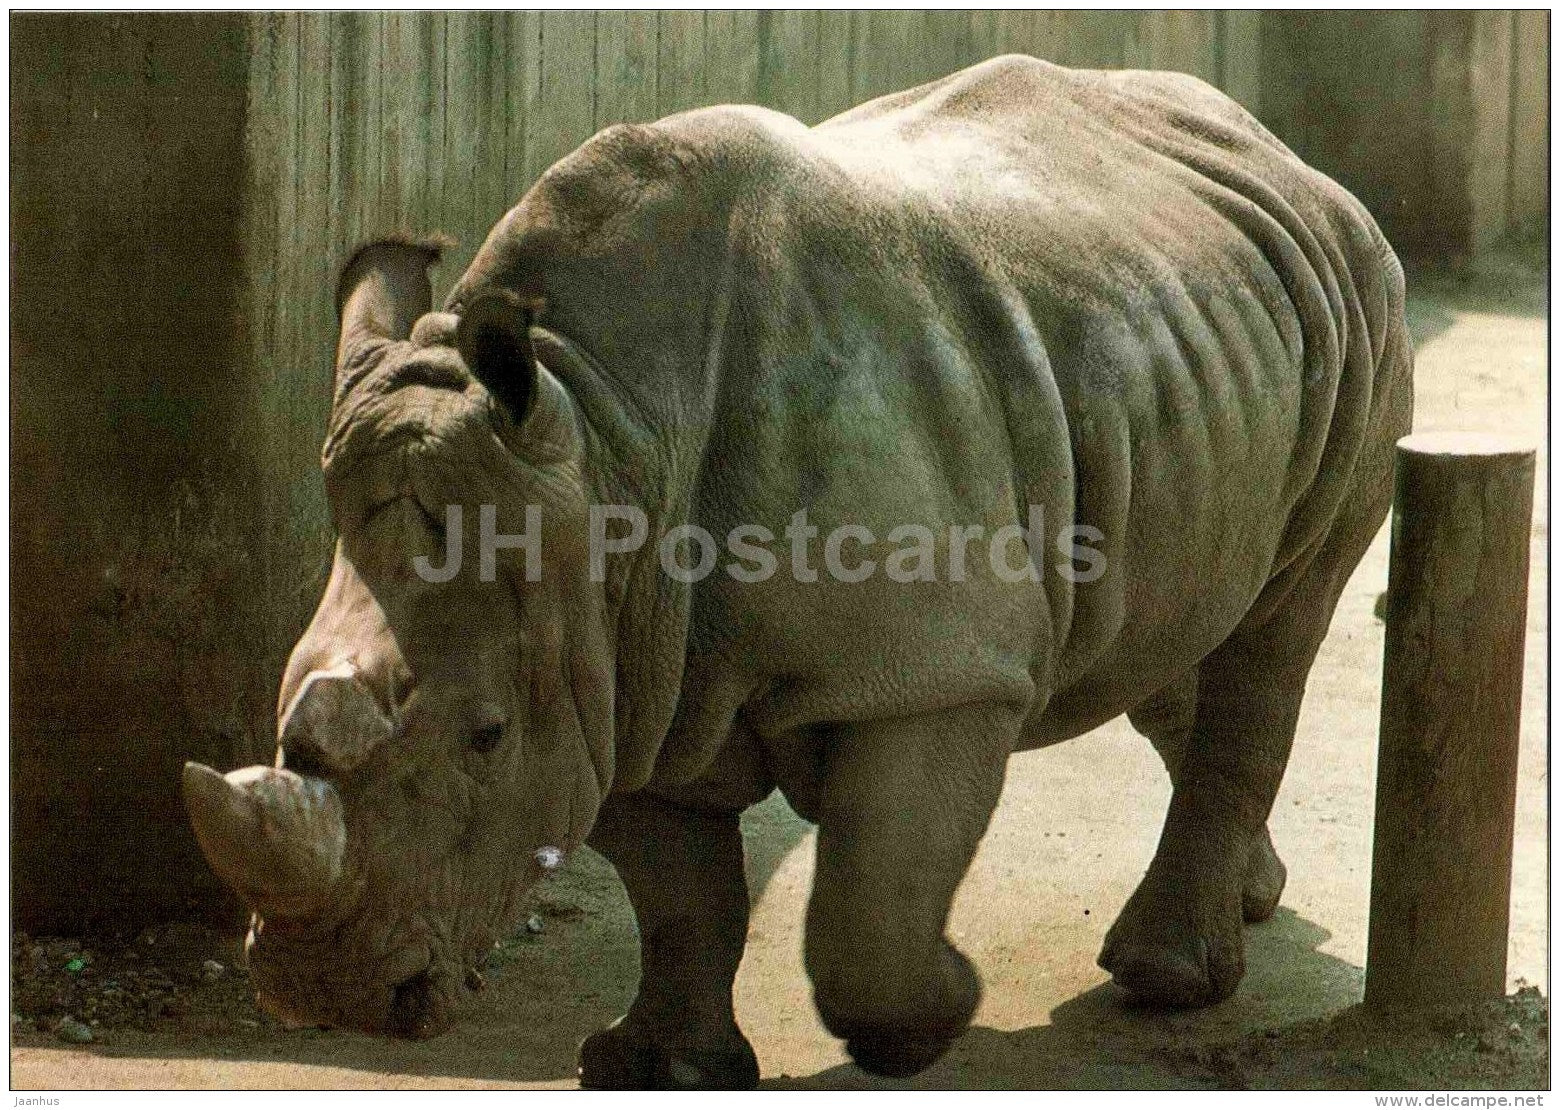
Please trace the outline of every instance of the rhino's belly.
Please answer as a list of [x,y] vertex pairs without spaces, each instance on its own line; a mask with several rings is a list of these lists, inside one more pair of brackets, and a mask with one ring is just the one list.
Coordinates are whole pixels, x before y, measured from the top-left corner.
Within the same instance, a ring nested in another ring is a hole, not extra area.
[[1115,677],[1082,682],[1053,696],[1042,706],[1038,706],[1024,724],[1016,751],[1028,751],[1050,746],[1085,734],[1128,712],[1177,679],[1196,663],[1195,659],[1177,659],[1168,665],[1163,662],[1131,674],[1119,671]]

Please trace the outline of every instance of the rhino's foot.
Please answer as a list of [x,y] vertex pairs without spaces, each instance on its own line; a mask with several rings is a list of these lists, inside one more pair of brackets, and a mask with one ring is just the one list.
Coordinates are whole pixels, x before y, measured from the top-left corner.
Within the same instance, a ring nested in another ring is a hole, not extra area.
[[853,1061],[864,1070],[876,1076],[898,1079],[911,1077],[925,1070],[944,1054],[951,1043],[951,1038],[918,1039],[893,1031],[883,1033],[872,1033],[855,1036],[846,1041],[846,1048]]
[[1268,921],[1276,911],[1287,879],[1287,869],[1277,854],[1265,827],[1253,846],[1250,859],[1243,881],[1242,894],[1242,911],[1244,920],[1250,924]]
[[1203,896],[1156,881],[1151,872],[1131,898],[1108,933],[1098,963],[1112,975],[1114,982],[1139,1002],[1174,1007],[1199,1007],[1218,1003],[1233,993],[1243,974],[1242,906],[1235,889],[1226,897]]
[[585,1039],[579,1054],[579,1077],[582,1088],[594,1090],[748,1090],[757,1087],[759,1066],[753,1048],[734,1026],[727,1034],[702,1041],[697,1047],[673,1047],[631,1017],[626,1017]]
[[[906,1018],[888,1024],[879,1015],[869,1018],[849,1016],[849,1005],[841,1006],[837,998],[819,996],[820,1010],[829,1029],[846,1041],[846,1049],[855,1063],[868,1073],[888,1078],[905,1078],[920,1073],[937,1061],[968,1027],[983,994],[978,973],[965,955],[944,941],[940,945],[938,989],[923,995],[916,1007],[906,1007]],[[851,1001],[868,998],[868,987],[862,986]]]

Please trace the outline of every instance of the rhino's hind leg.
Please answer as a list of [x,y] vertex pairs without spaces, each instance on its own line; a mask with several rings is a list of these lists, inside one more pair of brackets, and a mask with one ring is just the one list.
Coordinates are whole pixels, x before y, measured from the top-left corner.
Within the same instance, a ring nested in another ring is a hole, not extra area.
[[755,1054],[735,1022],[731,988],[745,944],[749,907],[738,813],[688,810],[646,793],[612,799],[604,808],[588,842],[613,864],[623,881],[638,922],[641,941],[641,981],[636,999],[623,1019],[586,1039],[579,1054],[581,1086],[594,1089],[747,1089],[756,1086],[760,1074]]
[[[1177,780],[1184,755],[1194,726],[1197,701],[1197,671],[1193,670],[1130,711],[1128,715],[1133,727],[1150,741],[1161,758],[1173,783]],[[1241,896],[1243,919],[1250,924],[1269,920],[1276,911],[1286,882],[1287,872],[1273,845],[1270,832],[1265,824],[1262,833],[1253,843],[1243,881]]]
[[1258,923],[1270,920],[1276,912],[1287,880],[1287,869],[1278,855],[1272,841],[1270,830],[1264,825],[1250,852],[1242,889],[1242,911],[1244,920],[1249,923]]
[[1244,972],[1241,918],[1275,902],[1282,872],[1263,862],[1265,886],[1246,887],[1254,856],[1263,861],[1266,823],[1287,763],[1308,675],[1344,586],[1385,517],[1391,498],[1392,437],[1384,435],[1365,455],[1331,527],[1310,554],[1296,559],[1265,589],[1232,635],[1199,664],[1195,719],[1182,756],[1158,850],[1145,877],[1108,933],[1099,961],[1120,986],[1147,1002],[1194,1007],[1218,1002],[1233,992]]
[[1252,854],[1266,838],[1265,824],[1288,757],[1304,685],[1305,667],[1276,666],[1257,643],[1234,637],[1201,663],[1196,718],[1179,768],[1173,776],[1173,794],[1159,846],[1148,872],[1106,937],[1099,962],[1122,988],[1142,1001],[1171,1006],[1200,1006],[1218,1002],[1233,992],[1244,972],[1242,936],[1245,880]]
[[923,1071],[967,1028],[981,997],[979,978],[971,963],[944,938],[950,906],[997,803],[1018,725],[1017,716],[1004,710],[971,707],[921,717],[837,726],[826,743],[814,888],[808,910],[805,955],[818,1009],[827,1029],[842,1039],[856,1064],[875,1074],[899,1078]]

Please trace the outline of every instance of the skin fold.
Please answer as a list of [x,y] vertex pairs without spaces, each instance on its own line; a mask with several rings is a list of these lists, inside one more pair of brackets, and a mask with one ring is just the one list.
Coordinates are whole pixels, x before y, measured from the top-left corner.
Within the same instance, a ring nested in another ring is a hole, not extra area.
[[[312,672],[349,658],[394,735],[336,768],[328,726],[317,729],[310,768],[336,785],[347,817],[347,874],[328,944],[316,919],[266,921],[253,950],[277,1005],[370,1028],[425,1032],[448,1022],[468,965],[513,914],[539,846],[593,844],[620,872],[640,923],[643,979],[629,1014],[582,1046],[582,1082],[597,1087],[753,1086],[759,1067],[732,1014],[731,989],[748,923],[738,815],[777,788],[820,830],[804,952],[820,1016],[863,1068],[892,1077],[922,1071],[966,1028],[980,998],[979,975],[944,936],[949,907],[997,804],[1009,754],[1074,737],[1125,712],[1163,755],[1174,791],[1155,861],[1109,933],[1100,961],[1123,989],[1149,1003],[1197,1007],[1227,998],[1243,975],[1241,925],[1273,914],[1285,878],[1265,825],[1286,764],[1307,676],[1344,583],[1382,522],[1391,498],[1391,447],[1412,420],[1412,364],[1398,263],[1359,202],[1296,158],[1222,93],[1181,74],[1073,71],[1027,58],[999,58],[809,128],[759,107],[714,107],[602,133],[551,169],[493,231],[440,312],[428,312],[429,247],[390,243],[348,269],[326,478],[341,537],[332,583],[288,670],[283,708]],[[884,559],[894,527],[926,526],[942,571],[933,581],[802,579],[778,542],[780,574],[750,583],[722,571],[690,584],[662,572],[652,538],[689,523],[722,537],[744,524],[781,536],[801,508],[822,536],[845,524],[873,533],[851,556]],[[500,550],[497,582],[479,582],[474,557],[449,584],[417,580],[411,557],[441,558],[446,505],[461,504],[471,553],[482,502],[511,534],[539,504],[545,542],[537,581],[516,549]],[[1008,581],[973,547],[961,581],[951,581],[949,527],[1029,525],[1037,505],[1045,518],[1033,579]],[[604,582],[585,574],[589,504],[642,510],[652,542],[606,560]],[[1055,539],[1075,524],[1095,528],[1104,573],[1081,579]],[[335,971],[361,952],[386,968],[345,985]],[[425,958],[426,1006],[399,975]]]

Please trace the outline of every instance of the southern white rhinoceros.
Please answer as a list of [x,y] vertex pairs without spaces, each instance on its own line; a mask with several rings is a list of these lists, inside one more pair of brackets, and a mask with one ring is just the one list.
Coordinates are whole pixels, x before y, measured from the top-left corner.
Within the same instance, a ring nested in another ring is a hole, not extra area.
[[[586,1086],[753,1085],[759,1068],[731,1007],[748,912],[738,814],[776,788],[820,830],[804,952],[821,1019],[868,1071],[898,1076],[924,1069],[967,1027],[981,991],[974,967],[943,936],[950,903],[993,813],[1009,754],[1073,737],[1125,712],[1162,753],[1175,789],[1157,854],[1099,957],[1123,989],[1149,1002],[1196,1007],[1226,998],[1242,976],[1242,923],[1272,914],[1285,878],[1266,831],[1311,665],[1341,590],[1389,506],[1392,443],[1410,427],[1412,361],[1399,264],[1364,208],[1206,83],[1173,73],[1079,71],[1007,56],[858,108],[813,129],[760,107],[716,107],[604,131],[548,171],[494,230],[440,312],[430,311],[433,245],[391,240],[361,250],[343,272],[336,390],[323,467],[339,537],[331,581],[282,681],[279,768],[186,772],[187,802],[211,863],[256,907],[251,970],[265,1004],[298,1018],[413,1036],[438,1032],[527,890],[561,855],[588,841],[618,868],[640,922],[643,979],[628,1015],[581,1047]],[[747,555],[700,577],[703,549],[690,525]],[[669,567],[663,536],[688,548]]]

